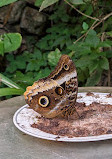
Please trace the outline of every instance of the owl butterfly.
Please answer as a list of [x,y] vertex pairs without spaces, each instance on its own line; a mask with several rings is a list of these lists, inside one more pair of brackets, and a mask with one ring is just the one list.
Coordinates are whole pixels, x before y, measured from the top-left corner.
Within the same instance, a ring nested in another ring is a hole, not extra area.
[[34,83],[32,86],[29,86],[24,94],[25,99],[27,104],[34,110],[43,116],[47,118],[54,118],[54,117],[62,115],[67,116],[74,112],[75,108],[75,104],[77,96],[78,86],[77,74],[75,66],[73,62],[69,57],[68,55],[62,55],[55,69],[51,73],[48,77],[41,79],[35,82]]

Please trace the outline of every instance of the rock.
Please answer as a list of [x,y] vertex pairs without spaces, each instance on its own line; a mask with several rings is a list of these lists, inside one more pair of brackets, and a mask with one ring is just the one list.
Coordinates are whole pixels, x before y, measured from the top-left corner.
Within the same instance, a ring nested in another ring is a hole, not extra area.
[[27,2],[34,5],[35,1],[36,0],[26,0],[26,2]]
[[10,23],[14,23],[20,20],[20,18],[22,14],[24,8],[26,4],[26,2],[20,1],[19,1],[15,3],[11,12],[10,18],[9,18],[8,22]]
[[0,22],[2,22],[3,23],[7,18],[8,23],[12,24],[18,22],[19,21],[24,8],[26,4],[26,2],[21,1],[17,1],[19,2],[16,2],[10,5],[4,6],[6,7],[1,7],[0,10]]
[[6,15],[7,15],[8,6],[4,6],[6,7],[1,7],[0,10],[0,22],[3,23]]
[[28,7],[26,7],[23,13],[20,25],[20,27],[26,31],[26,32],[39,35],[41,34],[45,25],[45,23],[47,20],[47,16],[44,14],[35,9]]
[[6,31],[4,27],[1,23],[0,25],[0,35],[1,35],[7,32],[7,29]]

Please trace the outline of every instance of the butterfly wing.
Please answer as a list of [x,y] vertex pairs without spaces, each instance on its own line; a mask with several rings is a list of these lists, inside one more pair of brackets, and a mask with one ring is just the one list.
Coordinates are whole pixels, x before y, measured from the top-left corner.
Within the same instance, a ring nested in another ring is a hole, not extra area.
[[55,69],[47,78],[41,79],[35,82],[34,83],[32,86],[28,87],[27,88],[26,92],[24,94],[26,102],[28,103],[30,107],[42,115],[47,118],[52,118],[57,116],[61,114],[65,111],[66,111],[66,113],[69,108],[70,110],[71,104],[74,105],[77,97],[78,83],[77,78],[77,74],[75,66],[72,60],[66,55],[62,55]]

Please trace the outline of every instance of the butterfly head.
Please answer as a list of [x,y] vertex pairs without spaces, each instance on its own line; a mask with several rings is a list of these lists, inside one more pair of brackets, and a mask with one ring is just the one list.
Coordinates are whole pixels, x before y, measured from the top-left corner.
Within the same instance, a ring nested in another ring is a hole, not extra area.
[[73,62],[68,55],[62,55],[55,69],[51,73],[48,77],[53,79],[57,81],[58,82],[60,83],[58,84],[63,83],[59,80],[62,79],[66,80],[64,81],[68,80],[66,79],[69,75],[69,78],[71,76],[75,76],[76,78],[77,75],[75,66]]

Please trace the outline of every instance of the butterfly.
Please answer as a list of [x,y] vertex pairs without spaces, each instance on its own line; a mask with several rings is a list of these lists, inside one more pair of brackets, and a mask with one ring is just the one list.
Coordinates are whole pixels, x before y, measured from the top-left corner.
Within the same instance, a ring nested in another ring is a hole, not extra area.
[[62,55],[60,58],[58,63],[54,70],[51,72],[49,76],[39,80],[35,82],[34,83],[32,86],[27,87],[26,91],[24,94],[24,95],[26,102],[32,109],[40,114],[46,118],[52,118],[57,117],[61,115],[63,116],[67,116],[71,114],[75,111],[75,105],[77,96],[78,88],[78,84],[77,73],[76,68],[73,62],[68,55]]

